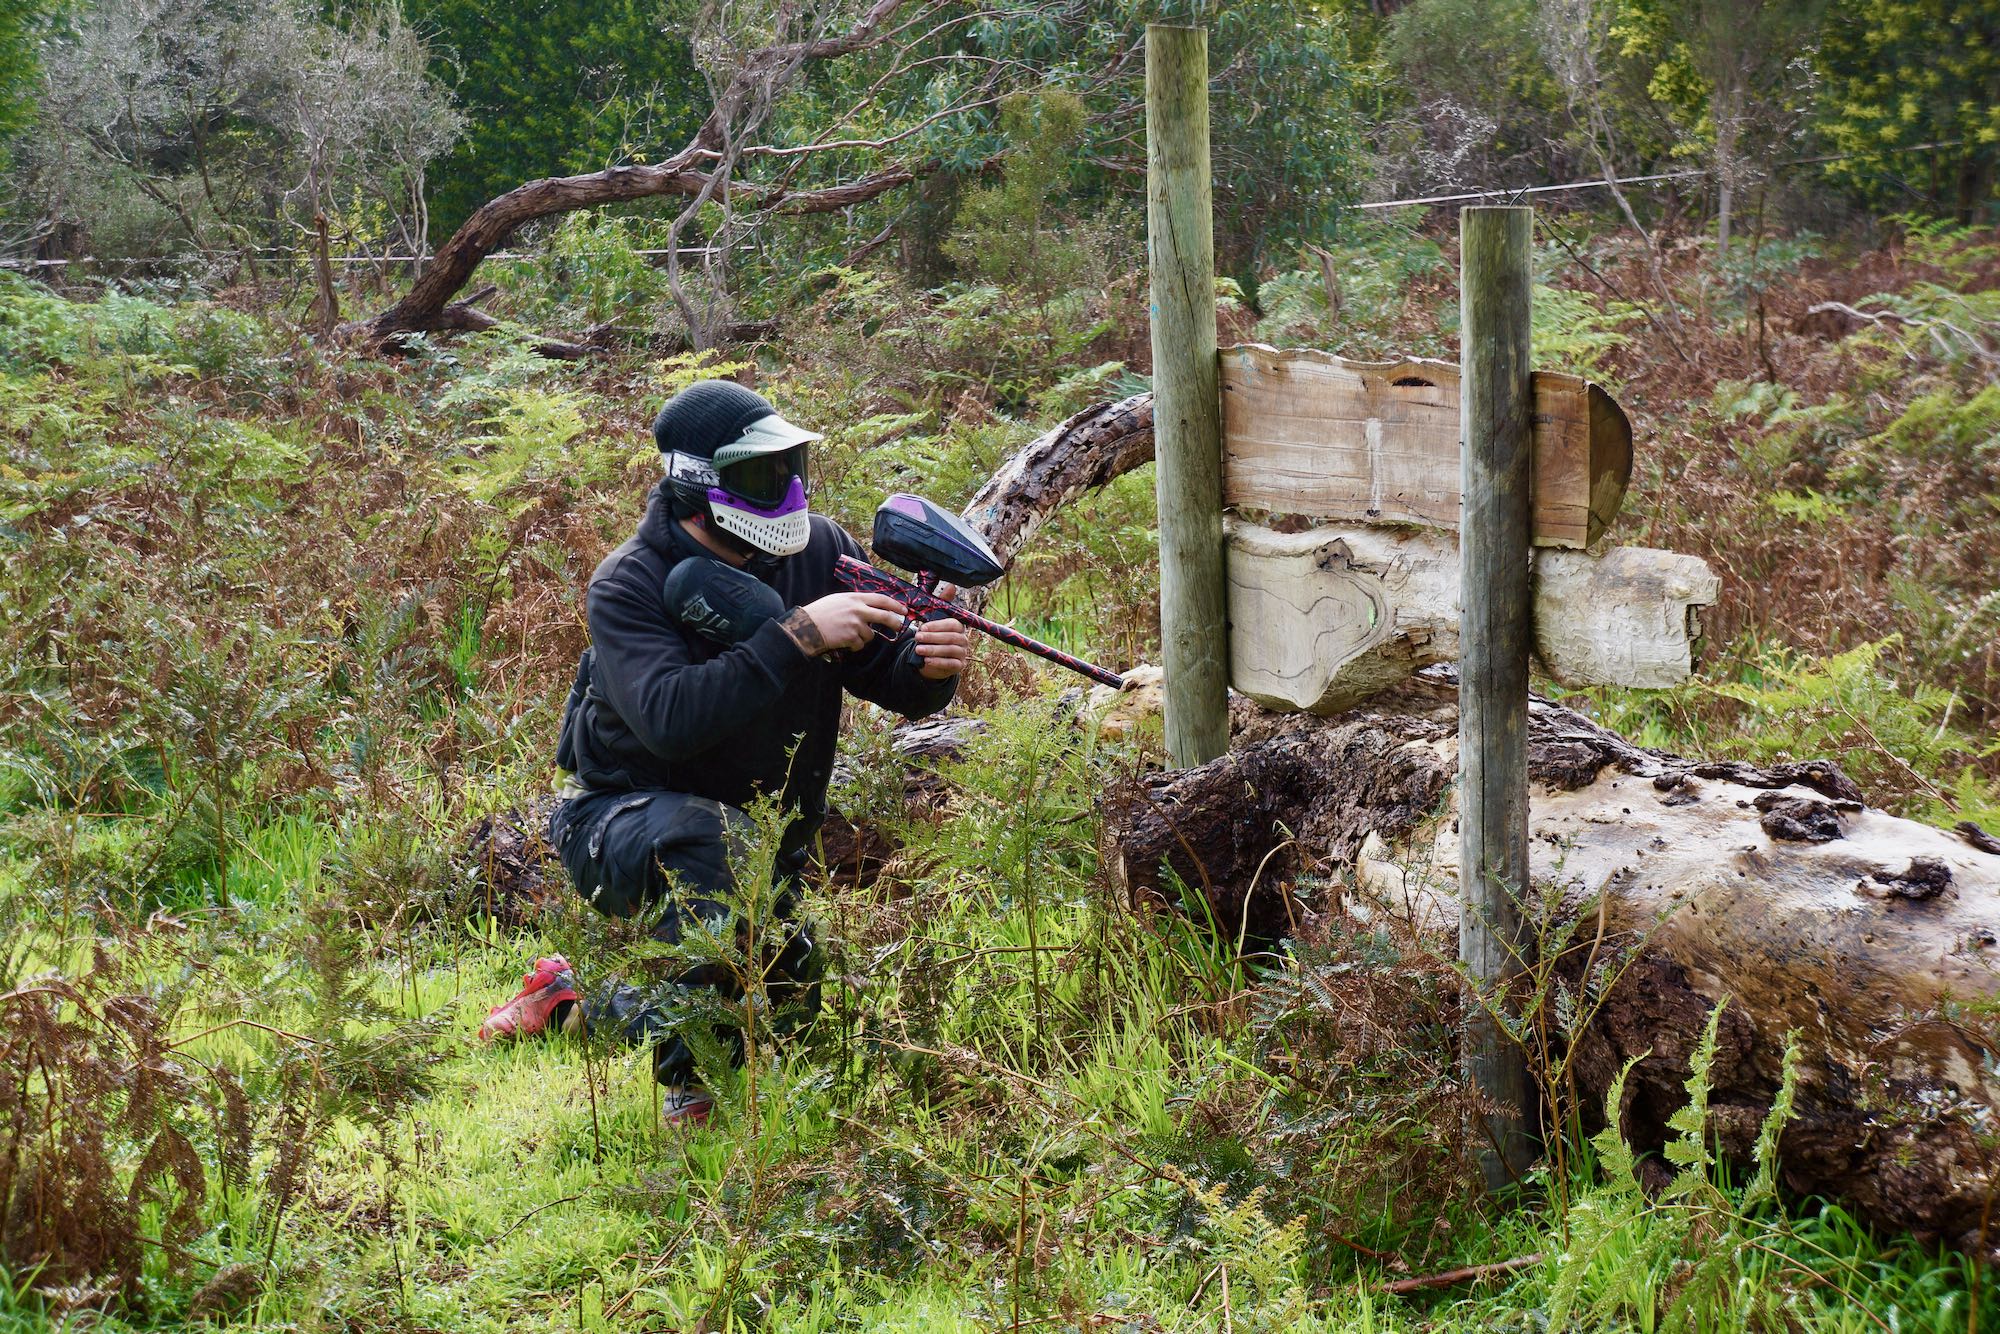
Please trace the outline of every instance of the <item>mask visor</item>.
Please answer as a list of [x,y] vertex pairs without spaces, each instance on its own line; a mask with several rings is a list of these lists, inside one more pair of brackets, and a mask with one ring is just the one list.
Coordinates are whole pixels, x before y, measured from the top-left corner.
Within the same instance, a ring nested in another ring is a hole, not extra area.
[[755,506],[768,509],[779,505],[786,500],[796,479],[802,493],[809,493],[807,452],[804,444],[778,452],[757,454],[724,463],[716,468],[717,478],[722,489]]

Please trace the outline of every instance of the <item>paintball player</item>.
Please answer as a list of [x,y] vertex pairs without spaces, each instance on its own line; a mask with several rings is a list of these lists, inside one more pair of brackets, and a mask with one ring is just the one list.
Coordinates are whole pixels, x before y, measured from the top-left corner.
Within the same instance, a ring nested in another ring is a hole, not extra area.
[[[822,437],[785,421],[764,398],[730,380],[697,383],[669,399],[651,427],[665,470],[634,536],[605,557],[590,580],[586,607],[592,646],[583,656],[565,713],[556,761],[569,774],[548,835],[577,891],[600,912],[623,919],[651,913],[654,938],[678,943],[689,929],[725,930],[731,878],[728,842],[749,825],[743,808],[762,795],[777,796],[787,819],[776,860],[780,948],[765,973],[771,999],[810,1014],[817,1008],[817,964],[810,926],[796,917],[799,878],[825,811],[844,690],[913,719],[945,708],[970,657],[969,631],[951,619],[922,623],[905,636],[903,607],[886,596],[838,590],[832,575],[837,555],[862,555],[857,543],[832,520],[808,512],[808,445]],[[649,1043],[669,1118],[699,1123],[713,1107],[670,1008],[679,986],[734,988],[734,980],[702,967],[651,990],[610,978],[594,979],[587,1001],[567,959],[539,958],[515,998],[493,1008],[480,1033],[485,1041],[606,1023],[636,1042]]]

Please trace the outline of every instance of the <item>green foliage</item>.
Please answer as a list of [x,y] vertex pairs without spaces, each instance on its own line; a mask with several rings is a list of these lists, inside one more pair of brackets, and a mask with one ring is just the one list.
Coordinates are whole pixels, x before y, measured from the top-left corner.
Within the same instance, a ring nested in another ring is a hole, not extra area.
[[[1209,29],[1210,67],[1217,77],[1211,107],[1216,183],[1218,249],[1223,267],[1249,277],[1267,256],[1331,233],[1340,205],[1352,198],[1359,147],[1354,112],[1365,73],[1350,56],[1347,16],[1337,8],[1290,0],[1251,0],[1212,8],[1182,0],[1162,6],[1112,0],[1083,23],[1059,22],[1033,5],[1004,8],[980,19],[975,28],[982,53],[996,59],[1021,61],[1059,84],[1102,87],[1087,99],[1092,116],[1077,158],[1133,161],[1143,131],[1137,116],[1143,105],[1123,82],[1101,80],[1103,70],[1124,65],[1148,22],[1195,23]],[[1121,181],[1085,167],[1081,173],[1092,190],[1108,191]]]
[[[1833,7],[1818,47],[1818,62],[1826,85],[1818,107],[1821,133],[1845,159],[1828,164],[1828,175],[1870,198],[1901,198],[1900,189],[1916,187],[1933,209],[1950,211],[1968,223],[1992,204],[2000,158],[2000,14],[1977,0],[1840,0]],[[1926,144],[1945,146],[1902,153]]]
[[963,195],[957,214],[957,231],[945,247],[948,256],[992,283],[1025,289],[1045,298],[1056,290],[1072,287],[1091,278],[1100,260],[1089,231],[1068,219],[1059,228],[1053,210],[1067,197],[1074,153],[1086,129],[1086,110],[1081,97],[1054,88],[1035,95],[1016,95],[1001,105],[1000,126],[1011,148],[1000,183],[972,188]]
[[1278,1226],[1266,1215],[1262,1188],[1253,1190],[1239,1203],[1230,1203],[1218,1186],[1204,1186],[1168,1168],[1168,1175],[1188,1190],[1201,1212],[1218,1267],[1229,1266],[1240,1291],[1250,1298],[1240,1327],[1249,1330],[1283,1331],[1295,1329],[1310,1316],[1311,1302],[1299,1279],[1306,1230],[1304,1218],[1294,1218]]
[[251,317],[201,301],[166,302],[111,289],[90,302],[69,301],[18,275],[0,271],[0,369],[13,374],[49,367],[77,370],[130,383],[169,373],[223,377],[250,371],[274,341],[266,328]]
[[1575,289],[1536,283],[1532,292],[1531,333],[1535,365],[1586,375],[1597,374],[1607,358],[1632,340],[1626,329],[1644,318],[1642,310],[1626,302],[1596,298]]
[[1731,1281],[1736,1260],[1731,1241],[1756,1232],[1747,1214],[1773,1200],[1776,1143],[1791,1114],[1799,1070],[1796,1035],[1788,1039],[1780,1089],[1756,1139],[1758,1174],[1736,1200],[1717,1184],[1718,1167],[1708,1139],[1710,1071],[1716,1055],[1717,1029],[1726,1000],[1714,1009],[1690,1059],[1686,1102],[1670,1117],[1663,1155],[1674,1171],[1665,1189],[1649,1193],[1620,1129],[1625,1082],[1637,1057],[1615,1078],[1606,1097],[1606,1128],[1593,1138],[1604,1187],[1573,1202],[1567,1218],[1569,1236],[1548,1304],[1551,1329],[1600,1327],[1630,1321],[1643,1330],[1707,1330],[1716,1328],[1726,1312],[1745,1325],[1758,1313],[1739,1309],[1742,1295]]
[[512,264],[518,319],[541,328],[584,327],[637,319],[648,330],[656,310],[670,298],[665,274],[643,250],[660,248],[666,241],[666,222],[627,213],[578,212],[565,215],[529,257]]
[[[1101,795],[1148,772],[1153,741],[1098,737],[1049,678],[990,647],[960,694],[985,730],[906,804],[907,768],[874,710],[853,709],[838,805],[896,840],[878,881],[813,878],[804,894],[830,958],[822,1020],[784,1037],[757,968],[769,889],[741,896],[732,922],[676,954],[545,881],[546,905],[509,895],[505,848],[470,856],[465,830],[546,796],[553,719],[581,645],[576,592],[658,473],[644,426],[659,396],[696,377],[747,369],[711,356],[551,365],[510,333],[422,345],[391,365],[297,343],[262,320],[159,294],[76,303],[15,283],[0,293],[0,473],[9,506],[0,630],[0,870],[0,1063],[37,1163],[89,1163],[89,1186],[45,1198],[87,1204],[114,1228],[38,1228],[68,1248],[39,1270],[10,1251],[0,1327],[580,1328],[989,1329],[1050,1325],[1370,1331],[1537,1326],[1946,1330],[2000,1312],[1970,1260],[1870,1232],[1836,1208],[1783,1197],[1772,1165],[1798,1071],[1792,1060],[1748,1165],[1722,1164],[1703,1117],[1713,1029],[1669,1138],[1670,1198],[1647,1204],[1632,1143],[1561,1141],[1546,1196],[1494,1211],[1464,1186],[1461,979],[1433,949],[1339,912],[1334,887],[1299,881],[1317,912],[1286,947],[1248,958],[1181,913],[1113,891],[1099,859]],[[788,416],[827,430],[815,503],[857,527],[892,486],[959,501],[1060,409],[1134,388],[1119,370],[1122,296],[1057,285],[1047,298],[985,282],[919,293],[888,270],[836,269],[756,371]],[[722,1108],[706,1129],[663,1126],[645,1058],[613,1039],[477,1046],[468,1019],[517,987],[523,961],[560,949],[584,980],[706,963],[736,974],[747,1005],[691,1000],[689,1015],[748,1029],[757,1057],[734,1075],[709,1057]],[[1650,720],[1717,752],[1791,735],[1799,746],[1874,746],[1836,731],[1847,710],[1977,819],[1982,748],[1953,729],[1971,707],[1908,688],[1915,635],[1862,663],[1775,655],[1733,695],[1700,686],[1645,697]],[[1695,407],[1702,431],[1754,433],[1784,474],[1741,489],[1764,524],[1851,525],[1876,483],[1833,476],[1858,445],[1885,469],[1981,466],[1981,437],[1939,405],[1890,429],[1918,398],[1980,392],[1924,353],[1924,383],[1868,409],[1828,410],[1814,383],[1731,385]],[[994,597],[999,614],[1121,665],[1156,654],[1151,475],[1137,470],[1047,526]],[[1401,296],[1408,327],[1432,337],[1450,276],[1422,237],[1385,233],[1337,253],[1361,290]],[[1534,976],[1542,1074],[1555,1083],[1618,963],[1609,951],[1577,994]],[[537,277],[549,310],[618,302],[624,226],[563,242],[606,259]],[[1596,297],[1555,311],[1542,335],[1613,372],[1645,349]],[[1394,1299],[1382,1280],[1541,1251],[1543,1264],[1449,1294]],[[1953,586],[1913,580],[1905,614],[1952,633]],[[739,879],[764,888],[775,829],[766,810]],[[1963,241],[1942,241],[1922,272],[1947,286]],[[1868,352],[1902,375],[1904,347],[1869,335]],[[1408,351],[1390,317],[1356,335]],[[60,1089],[16,1060],[57,1062]],[[1896,504],[1942,515],[1919,488]],[[1267,282],[1265,318],[1291,296]],[[1881,752],[1871,784],[1902,771]]]
[[291,249],[324,218],[337,246],[404,247],[418,244],[423,228],[419,195],[426,163],[453,140],[461,125],[440,88],[425,76],[426,45],[397,5],[322,5],[316,0],[268,0],[252,6],[225,0],[126,0],[118,5],[65,4],[43,34],[35,132],[19,138],[6,201],[10,220],[40,242],[77,254],[200,262],[229,251],[231,267],[253,283],[264,281],[254,250],[275,245]]
[[681,11],[635,0],[543,0],[523,5],[488,0],[406,0],[410,21],[433,36],[435,75],[451,84],[468,121],[465,137],[429,174],[432,219],[441,236],[455,229],[473,209],[516,185],[542,177],[597,170],[616,163],[654,160],[681,147],[706,114],[706,91],[677,22]]
[[[1435,165],[1454,175],[1463,158],[1476,170],[1490,158],[1546,159],[1559,132],[1562,97],[1547,64],[1540,39],[1538,10],[1533,0],[1416,0],[1392,12],[1382,42],[1380,53],[1414,101],[1438,108],[1461,109],[1484,121],[1453,128],[1453,138],[1438,142],[1393,140],[1389,148],[1420,157],[1427,151],[1443,159]],[[1418,187],[1441,183],[1428,174],[1411,180]],[[1470,145],[1457,138],[1468,133],[1477,137]]]
[[1757,237],[1750,244],[1734,246],[1718,263],[1719,273],[1729,293],[1745,314],[1758,307],[1768,293],[1782,288],[1795,277],[1805,261],[1819,256],[1823,249],[1821,238],[1810,232],[1801,232],[1790,236]]
[[1924,775],[1946,775],[1973,758],[1966,738],[1945,724],[1956,701],[1950,692],[1931,686],[1898,681],[1887,671],[1887,660],[1902,644],[1892,636],[1817,661],[1776,647],[1765,651],[1751,680],[1713,683],[1708,689],[1746,710],[1738,735],[1724,742],[1730,748],[1755,759],[1835,758],[1870,791],[1916,802],[1936,818],[1945,817],[1948,807],[1938,787]]
[[1425,323],[1424,297],[1441,298],[1450,276],[1438,243],[1418,232],[1412,220],[1379,216],[1347,225],[1339,242],[1301,258],[1301,267],[1268,277],[1257,287],[1256,302],[1261,314],[1254,336],[1280,346],[1314,346],[1359,359],[1385,359],[1402,355],[1437,355],[1443,351],[1434,334],[1412,338],[1412,326]]
[[54,8],[53,0],[22,0],[0,10],[0,169],[5,167],[9,139],[31,121],[33,107],[33,89],[38,73],[37,46],[43,23]]

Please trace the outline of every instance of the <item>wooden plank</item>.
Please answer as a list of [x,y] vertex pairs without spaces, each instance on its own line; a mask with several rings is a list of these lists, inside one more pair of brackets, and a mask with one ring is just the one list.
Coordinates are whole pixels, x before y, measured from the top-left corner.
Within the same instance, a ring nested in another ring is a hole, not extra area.
[[[1225,502],[1234,507],[1354,522],[1408,523],[1456,530],[1460,519],[1460,368],[1436,359],[1373,363],[1351,361],[1318,351],[1249,344],[1225,348],[1220,355]],[[1534,544],[1580,548],[1596,541],[1616,518],[1629,482],[1632,461],[1630,421],[1602,388],[1575,375],[1544,371],[1533,375]]]
[[[1232,688],[1272,710],[1334,714],[1355,706],[1425,666],[1458,660],[1460,646],[1460,560],[1456,536],[1430,529],[1335,523],[1287,534],[1231,518],[1227,554]],[[1672,686],[1692,676],[1699,609],[1717,602],[1721,581],[1700,557],[1646,548],[1612,547],[1598,552],[1540,548],[1533,560],[1533,645],[1541,672],[1564,685]]]

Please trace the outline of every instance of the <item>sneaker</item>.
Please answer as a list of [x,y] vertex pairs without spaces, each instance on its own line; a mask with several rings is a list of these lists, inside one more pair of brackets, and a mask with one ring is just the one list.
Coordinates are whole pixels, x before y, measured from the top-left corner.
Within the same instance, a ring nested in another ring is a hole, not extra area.
[[570,965],[561,955],[536,959],[533,971],[524,977],[521,991],[511,1000],[493,1007],[479,1031],[480,1040],[489,1042],[497,1039],[532,1036],[543,1032],[558,1008],[567,1002],[572,1007],[562,1023],[566,1030],[580,1011],[579,999]]
[[713,1096],[707,1091],[697,1086],[668,1086],[662,1089],[662,1118],[669,1123],[697,1126],[705,1124],[713,1108]]

